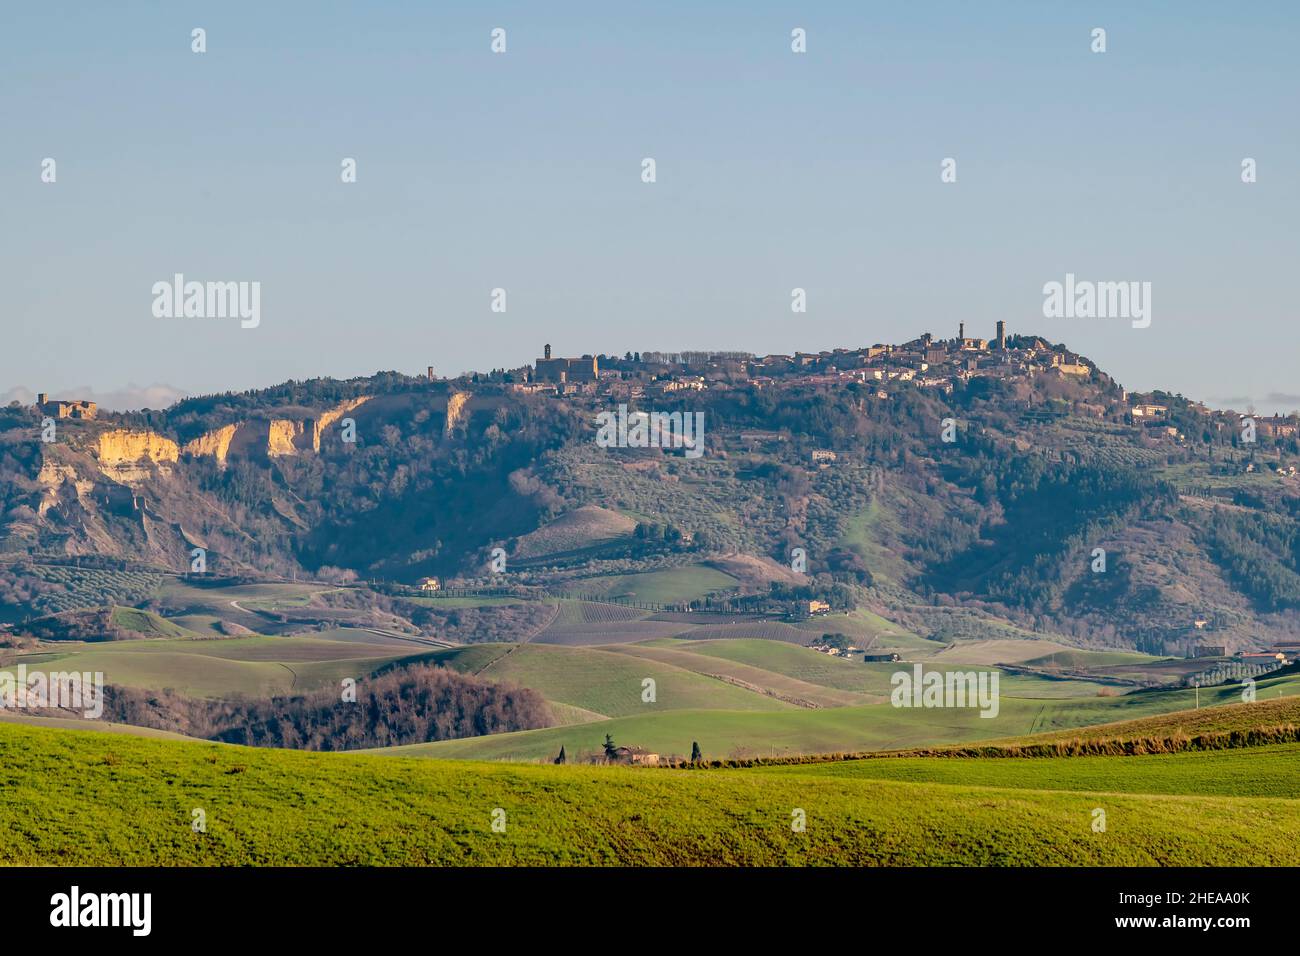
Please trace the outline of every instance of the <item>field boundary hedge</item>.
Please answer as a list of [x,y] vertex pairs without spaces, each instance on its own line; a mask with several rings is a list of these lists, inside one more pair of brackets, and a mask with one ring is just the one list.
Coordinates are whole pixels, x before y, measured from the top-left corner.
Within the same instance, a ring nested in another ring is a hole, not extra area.
[[858,760],[910,757],[931,757],[965,759],[992,758],[1036,758],[1094,756],[1139,756],[1225,750],[1300,742],[1300,725],[1285,724],[1276,726],[1188,735],[1102,739],[1075,738],[1071,740],[1020,745],[993,745],[869,752],[844,752],[796,756],[700,761],[661,762],[658,766],[676,769],[731,769],[764,766],[787,766]]

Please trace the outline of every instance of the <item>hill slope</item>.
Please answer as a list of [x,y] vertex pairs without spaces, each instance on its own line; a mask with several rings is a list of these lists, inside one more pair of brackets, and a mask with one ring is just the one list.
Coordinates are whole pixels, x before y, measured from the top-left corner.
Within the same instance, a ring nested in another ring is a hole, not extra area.
[[[9,863],[20,865],[426,865],[430,864],[653,865],[1209,865],[1247,858],[1257,865],[1300,864],[1300,801],[1277,797],[1070,793],[1055,789],[1008,788],[837,778],[786,767],[777,772],[471,765],[348,755],[282,752],[0,724],[1,837]],[[1300,777],[1300,747],[1278,752],[1273,768],[1293,779]],[[1197,755],[1161,770],[1165,781],[1197,765]],[[1091,831],[1092,810],[1101,804],[1108,815],[1107,833]],[[790,822],[795,809],[806,813],[806,831],[795,833]],[[494,812],[504,812],[505,832],[493,832]],[[192,829],[196,809],[203,812],[206,833]],[[1110,758],[1135,763],[1154,758]]]

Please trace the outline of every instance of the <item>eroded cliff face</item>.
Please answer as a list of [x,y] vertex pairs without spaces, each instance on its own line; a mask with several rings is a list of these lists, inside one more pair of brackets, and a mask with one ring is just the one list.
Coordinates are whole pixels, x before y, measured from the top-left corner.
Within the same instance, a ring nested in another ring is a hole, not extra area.
[[197,457],[213,457],[223,466],[229,457],[276,457],[291,456],[306,452],[319,453],[324,434],[343,417],[371,399],[368,395],[342,402],[316,417],[302,420],[290,419],[277,419],[234,423],[207,433],[185,444],[184,453]]
[[80,502],[93,492],[94,482],[79,476],[75,467],[45,458],[36,477],[37,482],[41,485],[41,492],[37,508],[38,516],[44,517],[47,511],[59,503],[61,493],[65,486],[69,487]]
[[[37,490],[27,502],[36,513],[37,523],[20,528],[16,522],[6,529],[9,534],[40,542],[42,547],[54,553],[115,555],[122,552],[122,543],[101,517],[103,507],[115,488],[128,500],[133,500],[129,486],[105,479],[100,466],[93,456],[62,446],[43,448],[41,464],[35,476]],[[147,461],[139,467],[146,471],[152,467]],[[113,467],[123,467],[119,460]]]
[[270,421],[266,446],[266,454],[271,457],[293,455],[304,449],[303,441],[306,434],[306,422],[277,419]]
[[219,463],[224,465],[237,432],[240,426],[236,424],[231,424],[205,434],[183,445],[183,451],[188,455],[199,457],[210,456],[215,457]]
[[172,440],[152,432],[115,429],[100,434],[95,453],[100,468],[105,476],[120,483],[131,484],[146,480],[159,471],[168,472],[179,459],[179,446]]
[[360,397],[346,401],[323,413],[314,421],[313,426],[312,444],[313,450],[319,452],[321,445],[321,438],[324,432],[345,416],[370,400],[370,396],[360,396]]
[[449,436],[453,433],[457,426],[461,424],[466,416],[466,405],[471,397],[471,393],[465,392],[453,392],[448,397],[444,434]]
[[[6,509],[0,529],[0,544],[11,541],[28,550],[72,554],[121,555],[135,561],[181,570],[187,567],[192,546],[206,547],[211,567],[234,573],[245,569],[268,570],[264,538],[295,539],[314,548],[306,564],[313,567],[341,555],[360,566],[387,559],[384,544],[353,543],[347,530],[302,492],[323,473],[325,481],[351,480],[353,471],[342,462],[344,419],[355,418],[360,447],[381,443],[390,427],[419,438],[441,469],[478,417],[510,399],[472,394],[470,390],[440,388],[356,397],[328,405],[250,407],[242,420],[217,419],[207,432],[186,431],[182,442],[160,425],[152,431],[128,418],[61,424],[58,442],[35,445],[12,459],[22,464],[20,505]],[[240,496],[233,501],[213,485],[217,466],[257,465],[228,486]],[[287,546],[273,555],[274,569],[288,571],[304,558]],[[408,507],[432,523],[440,519],[436,505],[412,495]],[[263,499],[243,491],[256,482],[270,493]],[[391,493],[395,499],[409,493],[395,484]],[[412,552],[424,542],[396,547]],[[184,428],[188,418],[178,418],[173,426]],[[311,469],[292,467],[300,462],[311,462]]]

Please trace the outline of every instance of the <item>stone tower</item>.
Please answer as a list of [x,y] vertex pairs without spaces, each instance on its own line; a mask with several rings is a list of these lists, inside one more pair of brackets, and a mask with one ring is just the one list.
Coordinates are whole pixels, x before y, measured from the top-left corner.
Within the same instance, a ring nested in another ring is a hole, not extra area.
[[1005,322],[1002,320],[998,320],[997,325],[996,346],[998,350],[1005,350]]
[[959,322],[959,333],[958,340],[965,340],[964,329],[964,322]]
[[544,358],[548,360],[552,357],[551,345],[547,343],[544,347]]

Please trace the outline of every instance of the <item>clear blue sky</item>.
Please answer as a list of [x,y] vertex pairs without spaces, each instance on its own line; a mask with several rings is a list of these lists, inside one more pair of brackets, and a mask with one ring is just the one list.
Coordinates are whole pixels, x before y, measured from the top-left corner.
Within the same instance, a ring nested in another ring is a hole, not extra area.
[[[907,339],[922,331],[991,335],[997,319],[1085,352],[1131,388],[1168,387],[1198,398],[1300,408],[1297,212],[1300,207],[1300,4],[1286,2],[604,3],[6,3],[0,17],[0,276],[3,280],[0,393],[17,386],[60,392],[162,382],[193,393],[320,375],[349,376],[387,369],[446,374],[530,362],[549,341],[559,354],[716,348],[782,353]],[[178,271],[190,278],[262,282],[262,325],[245,331],[235,321],[154,319],[150,286]],[[1088,279],[1151,281],[1154,321],[1142,331],[1121,320],[1043,318],[1041,286],[1069,272]],[[807,289],[809,313],[790,314],[790,288]],[[359,183],[339,183],[342,158],[358,159]],[[1242,157],[1258,160],[1259,183],[1240,183]],[[790,53],[791,28],[807,29],[808,54]],[[489,311],[491,288],[507,288],[508,313]],[[508,53],[490,53],[491,28],[507,29]],[[190,53],[191,28],[207,29],[207,54]],[[939,182],[943,158],[957,158],[958,183]],[[1106,28],[1108,53],[1090,52],[1091,28]],[[655,157],[659,182],[641,183],[640,160]],[[40,183],[42,158],[57,159],[57,184]]]

